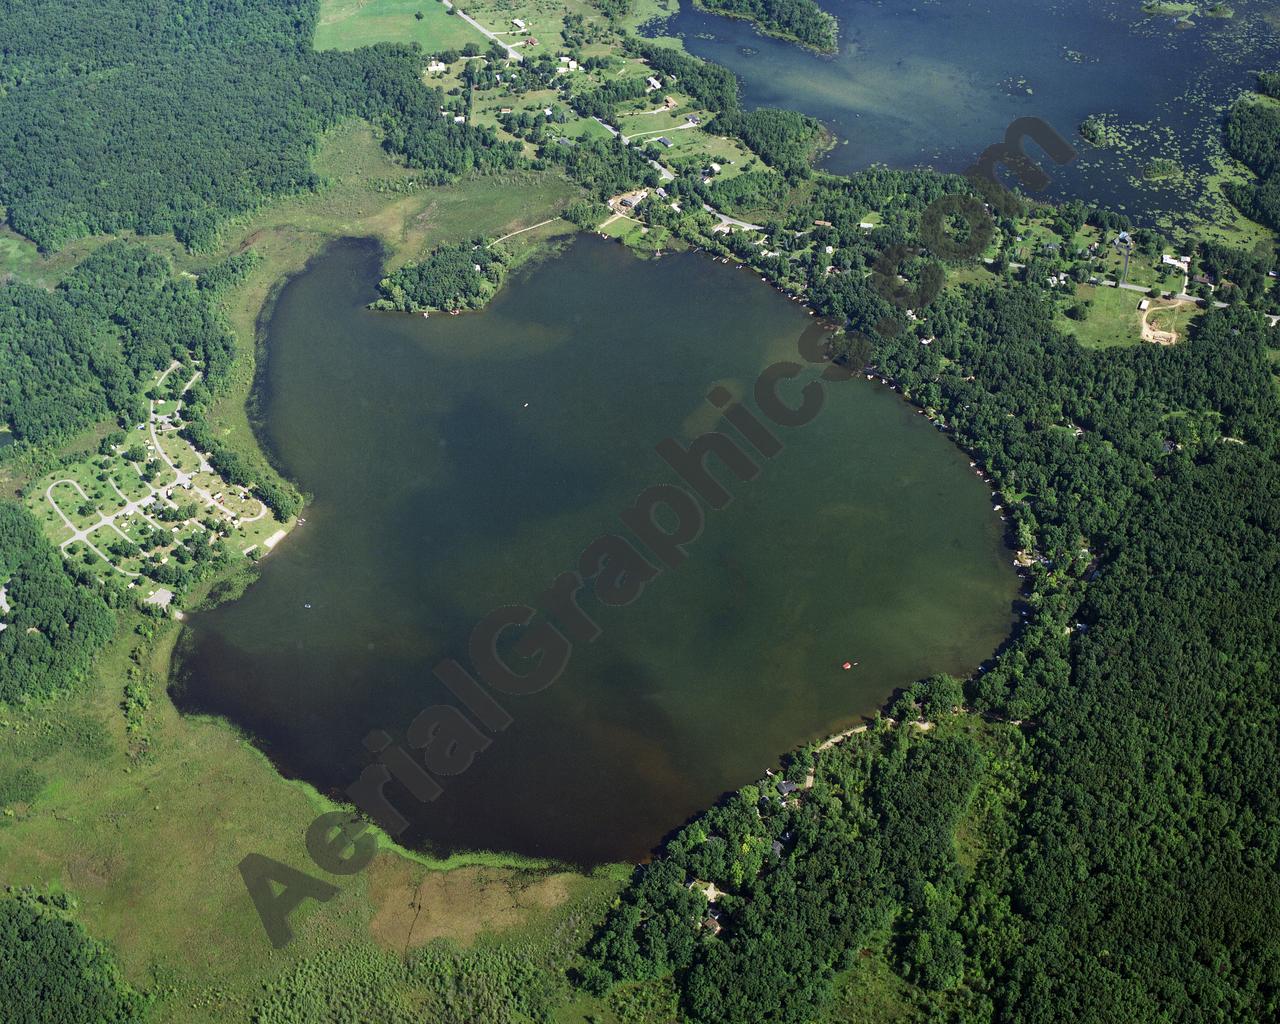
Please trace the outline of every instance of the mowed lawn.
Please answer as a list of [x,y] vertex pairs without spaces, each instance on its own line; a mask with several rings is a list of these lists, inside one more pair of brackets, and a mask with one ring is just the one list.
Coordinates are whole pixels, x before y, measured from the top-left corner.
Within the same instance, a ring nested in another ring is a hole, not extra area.
[[[440,0],[322,0],[314,41],[316,50],[336,49],[349,50],[381,42],[418,42],[427,53],[450,49],[461,49],[466,43],[475,43],[486,49],[490,41],[459,17],[447,14]],[[420,20],[416,16],[418,11],[424,16]]]

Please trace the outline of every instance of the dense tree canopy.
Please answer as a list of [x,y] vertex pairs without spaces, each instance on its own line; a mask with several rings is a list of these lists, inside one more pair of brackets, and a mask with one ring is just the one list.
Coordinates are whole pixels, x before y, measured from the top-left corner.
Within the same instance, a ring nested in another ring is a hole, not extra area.
[[125,422],[141,422],[146,412],[141,396],[155,374],[175,359],[200,361],[207,380],[215,387],[223,379],[233,356],[234,341],[208,300],[190,280],[176,278],[163,258],[139,245],[115,241],[91,254],[52,292],[17,282],[0,287],[0,420],[6,421],[17,437],[39,443],[63,437],[114,412]]
[[586,139],[566,144],[555,144],[547,147],[547,154],[564,165],[567,174],[601,200],[642,184],[656,186],[661,181],[659,173],[638,150],[625,144],[616,137],[608,140]]
[[114,632],[115,620],[96,585],[72,577],[30,513],[16,502],[0,501],[0,586],[4,586],[9,610],[0,614],[7,627],[0,632],[0,702],[10,703],[29,697],[44,697],[80,682],[89,673],[93,657]]
[[475,309],[485,305],[503,280],[506,266],[506,256],[501,250],[487,245],[484,239],[474,239],[466,242],[441,246],[433,251],[422,261],[405,265],[380,282],[379,287],[384,297],[373,304],[374,308],[406,311]]
[[[1280,803],[1274,783],[1280,720],[1280,419],[1264,349],[1269,333],[1260,316],[1241,306],[1207,315],[1188,343],[1088,352],[1054,329],[1052,298],[1038,287],[1016,283],[946,292],[929,308],[930,346],[905,330],[860,348],[984,462],[1012,507],[1014,535],[1039,554],[1029,577],[1029,624],[968,688],[965,701],[994,725],[959,733],[945,710],[960,701],[952,681],[907,694],[890,712],[900,720],[817,756],[803,751],[786,772],[794,783],[817,768],[811,790],[749,787],[683,830],[652,866],[641,869],[590,948],[592,985],[675,974],[687,1016],[698,1023],[810,1020],[837,970],[895,920],[889,956],[921,1005],[960,1021],[1255,1020],[1274,1016],[1280,934],[1271,910],[1279,888]],[[982,836],[979,863],[963,871],[955,855],[958,822]],[[934,733],[912,735],[900,724],[925,710],[942,721]],[[702,925],[707,880],[719,888],[715,924]]]
[[648,65],[663,76],[677,80],[681,90],[709,109],[724,112],[737,109],[739,105],[739,84],[732,72],[722,66],[699,60],[681,51],[659,43],[628,37],[624,44],[627,50],[643,58]]
[[69,901],[64,897],[40,897],[28,891],[12,890],[0,896],[0,1000],[6,1024],[132,1024],[143,1020],[146,1001],[123,980],[110,952],[90,937],[68,914]]
[[708,128],[718,133],[738,137],[767,163],[787,174],[802,172],[808,168],[823,129],[816,119],[796,112],[771,108],[759,108],[748,113],[734,111],[718,115]]
[[[1270,102],[1246,98],[1237,102],[1226,121],[1226,145],[1231,154],[1248,166],[1259,177],[1255,183],[1229,183],[1226,190],[1233,201],[1247,216],[1280,231],[1280,105]],[[1264,76],[1259,83],[1265,87],[1270,80]]]
[[835,17],[827,12],[814,0],[697,0],[697,5],[715,13],[748,19],[767,34],[794,40],[824,52],[835,53],[838,41],[838,25]]
[[82,235],[133,230],[143,234],[172,232],[192,247],[207,244],[225,216],[252,209],[268,197],[318,185],[309,163],[318,131],[344,117],[358,114],[385,126],[390,147],[441,178],[493,162],[509,166],[516,154],[491,133],[438,116],[442,95],[420,81],[421,55],[415,48],[386,45],[345,53],[311,51],[316,0],[206,0],[193,4],[156,6],[143,0],[0,0],[0,20],[5,26],[0,118],[7,130],[0,139],[0,200],[15,228],[49,250]]

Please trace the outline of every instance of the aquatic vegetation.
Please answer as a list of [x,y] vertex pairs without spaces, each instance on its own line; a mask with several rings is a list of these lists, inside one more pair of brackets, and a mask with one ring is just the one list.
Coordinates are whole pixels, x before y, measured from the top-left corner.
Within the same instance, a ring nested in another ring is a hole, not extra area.
[[1151,160],[1143,170],[1143,177],[1148,180],[1157,180],[1170,178],[1180,174],[1182,170],[1176,160],[1161,157]]
[[1091,115],[1081,123],[1079,131],[1082,137],[1094,146],[1116,146],[1122,144],[1124,137],[1123,133],[1118,126],[1107,120],[1107,115]]

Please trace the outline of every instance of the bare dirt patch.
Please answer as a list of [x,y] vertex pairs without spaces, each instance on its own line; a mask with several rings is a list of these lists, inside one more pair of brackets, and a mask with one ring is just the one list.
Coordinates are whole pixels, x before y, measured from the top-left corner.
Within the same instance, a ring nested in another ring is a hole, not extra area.
[[1157,326],[1150,321],[1153,315],[1162,313],[1168,310],[1176,310],[1186,302],[1174,301],[1158,304],[1153,303],[1151,307],[1144,312],[1141,318],[1141,335],[1143,341],[1163,345],[1173,345],[1180,339],[1176,330],[1166,330]]

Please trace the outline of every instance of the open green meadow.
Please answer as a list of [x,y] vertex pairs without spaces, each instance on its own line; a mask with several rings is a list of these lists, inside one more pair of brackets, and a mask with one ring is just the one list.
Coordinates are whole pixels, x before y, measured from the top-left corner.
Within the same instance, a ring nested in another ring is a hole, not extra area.
[[[1141,328],[1142,314],[1138,307],[1144,296],[1137,292],[1105,286],[1077,285],[1074,300],[1064,304],[1055,321],[1060,330],[1075,335],[1081,345],[1088,348],[1100,348],[1137,344],[1143,341]],[[1171,306],[1154,299],[1149,323],[1155,329],[1176,331],[1179,341],[1185,339],[1189,323],[1204,311],[1188,301]],[[1082,321],[1067,317],[1062,310],[1068,306],[1090,302],[1086,319]]]
[[446,12],[439,0],[323,0],[313,43],[318,50],[336,49],[348,50],[381,42],[418,42],[427,53],[450,49],[460,49],[470,42],[486,49],[490,41],[464,20]]
[[1141,341],[1139,303],[1143,296],[1129,290],[1103,286],[1079,285],[1076,289],[1076,303],[1091,302],[1086,320],[1078,321],[1067,317],[1060,312],[1057,319],[1057,326],[1066,333],[1074,334],[1081,345],[1088,348],[1096,348],[1136,344]]

